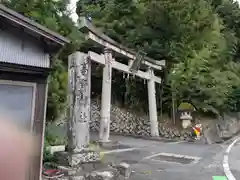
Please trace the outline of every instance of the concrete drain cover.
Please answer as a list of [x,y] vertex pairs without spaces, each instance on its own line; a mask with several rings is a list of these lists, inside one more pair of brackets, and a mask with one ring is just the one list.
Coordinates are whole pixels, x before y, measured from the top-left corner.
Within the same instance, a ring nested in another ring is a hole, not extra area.
[[164,153],[160,153],[158,154],[153,155],[147,159],[150,159],[156,161],[162,161],[181,164],[187,165],[186,164],[198,163],[197,162],[202,158],[189,156],[176,154]]

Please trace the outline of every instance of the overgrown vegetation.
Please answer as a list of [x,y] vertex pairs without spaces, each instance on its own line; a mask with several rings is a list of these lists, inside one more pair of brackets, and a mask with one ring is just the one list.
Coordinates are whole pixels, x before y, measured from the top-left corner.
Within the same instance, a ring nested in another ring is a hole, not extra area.
[[[172,96],[179,103],[185,101],[192,102],[199,109],[205,111],[210,111],[217,113],[220,111],[239,111],[238,103],[235,102],[239,84],[239,26],[240,28],[239,14],[240,10],[238,4],[230,0],[219,1],[199,0],[158,0],[120,1],[114,0],[108,1],[102,0],[95,3],[87,1],[79,1],[78,7],[78,13],[91,15],[93,22],[112,38],[132,48],[142,47],[147,53],[151,57],[155,59],[165,59],[168,63],[164,79],[163,94],[164,101],[163,107],[166,112],[169,109]],[[125,85],[130,89],[129,97],[136,97],[136,101],[128,102],[131,105],[135,104],[140,105],[137,100],[146,101],[145,93],[141,92],[141,96],[134,96],[136,90],[142,89],[140,84],[130,82]],[[124,89],[117,86],[121,92],[126,92]],[[142,104],[146,106],[147,102]],[[127,96],[127,99],[132,99]]]
[[49,162],[54,162],[56,161],[56,157],[52,154],[50,152],[49,148],[50,146],[67,145],[67,137],[63,136],[59,137],[61,136],[56,135],[55,129],[54,128],[53,129],[54,125],[48,124],[46,126],[45,133],[44,148],[43,159],[44,163]]
[[43,156],[43,163],[52,162],[56,161],[55,160],[54,157],[55,156],[51,154],[49,148],[48,150],[49,145],[47,141],[45,139],[44,143]]
[[[239,5],[231,0],[96,0],[80,0],[78,3],[77,14],[91,16],[94,24],[101,29],[112,38],[128,47],[136,49],[142,48],[152,58],[158,60],[164,59],[168,62],[165,72],[157,75],[164,76],[164,82],[162,86],[157,86],[158,105],[161,107],[163,112],[169,112],[172,98],[179,104],[185,101],[193,103],[200,111],[211,112],[217,114],[224,111],[239,111],[240,107],[240,67],[239,63],[240,53],[240,10]],[[48,108],[48,120],[55,120],[64,107],[64,103],[66,99],[66,82],[67,84],[66,62],[68,54],[81,48],[82,35],[69,17],[65,6],[69,3],[67,0],[58,1],[50,0],[8,0],[5,4],[17,11],[35,20],[53,30],[69,38],[73,42],[67,46],[54,58],[58,59],[54,65],[55,72],[51,73],[50,82]],[[125,106],[135,108],[139,110],[147,110],[147,89],[142,80],[135,78],[123,78],[123,74],[114,71],[112,99]],[[101,71],[98,66],[93,66],[92,88],[93,93],[99,95],[101,92]]]
[[46,145],[51,146],[63,145],[67,145],[67,139],[63,134],[62,136],[58,135],[55,131],[57,130],[54,129],[55,125],[52,125],[48,123],[46,126],[45,135],[45,139]]

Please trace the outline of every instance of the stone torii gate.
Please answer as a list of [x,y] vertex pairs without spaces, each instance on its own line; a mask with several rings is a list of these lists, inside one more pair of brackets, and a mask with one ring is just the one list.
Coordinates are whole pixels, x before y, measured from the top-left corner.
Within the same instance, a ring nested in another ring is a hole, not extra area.
[[[101,142],[109,142],[110,126],[111,91],[112,71],[113,68],[128,74],[132,74],[148,81],[148,86],[149,115],[151,126],[151,136],[159,136],[157,114],[157,110],[155,92],[155,83],[161,83],[161,78],[154,75],[154,71],[161,71],[165,65],[165,60],[157,61],[128,49],[119,44],[95,28],[85,17],[81,22],[81,26],[80,31],[86,34],[86,42],[103,49],[103,54],[99,54],[90,51],[86,54],[80,52],[76,52],[69,56],[69,74],[70,80],[69,87],[69,91],[70,115],[70,126],[73,126],[73,122],[79,124],[75,130],[75,140],[83,142],[77,149],[81,148],[86,145],[88,137],[88,125],[90,118],[90,112],[91,66],[91,61],[104,65],[103,72],[101,106],[101,113],[100,132],[99,137]],[[126,64],[116,61],[115,57],[128,57],[128,64]],[[140,70],[140,65],[144,70]]]

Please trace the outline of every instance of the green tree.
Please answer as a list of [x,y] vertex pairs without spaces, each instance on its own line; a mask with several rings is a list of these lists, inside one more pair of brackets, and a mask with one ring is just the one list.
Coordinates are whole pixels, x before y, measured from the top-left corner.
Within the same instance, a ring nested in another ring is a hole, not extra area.
[[68,74],[66,68],[67,67],[64,67],[61,61],[62,60],[56,59],[54,62],[53,67],[55,70],[50,74],[49,81],[49,95],[51,92],[51,94],[48,98],[48,104],[47,119],[52,121],[62,113],[63,112],[61,111],[66,109],[66,101],[67,95],[66,95],[68,79]]
[[221,0],[217,1],[213,1],[213,5],[215,9],[215,10],[223,20],[224,23],[226,27],[226,31],[225,32],[229,34],[230,33],[234,34],[234,38],[233,36],[227,36],[231,50],[228,52],[232,54],[231,55],[234,61],[238,61],[239,63],[240,55],[240,10],[238,2],[231,0]]
[[[191,102],[199,109],[216,113],[220,111],[238,111],[240,102],[237,100],[240,93],[240,68],[239,64],[240,50],[240,9],[238,5],[231,0],[155,0],[79,0],[77,9],[77,13],[82,16],[91,16],[94,24],[109,36],[118,42],[130,48],[137,49],[143,49],[148,55],[154,59],[159,60],[163,59],[167,60],[167,67],[164,73],[158,75],[164,76],[164,83],[161,87],[163,91],[163,95],[164,109],[168,110],[170,106],[172,95],[178,103],[186,100]],[[55,70],[50,77],[48,115],[49,119],[54,120],[62,109],[66,100],[67,56],[72,52],[81,48],[81,44],[83,37],[68,15],[67,8],[68,0],[59,1],[49,0],[36,1],[32,0],[12,0],[4,2],[8,6],[69,38],[73,42],[63,48],[61,52],[56,56],[57,61],[53,66]],[[121,101],[123,105],[147,110],[147,89],[142,80],[124,75],[124,79],[122,73],[114,72],[113,89],[113,96],[117,101]],[[97,85],[101,78],[101,72],[98,66],[93,66],[93,73],[92,80],[93,84]],[[95,94],[101,94],[101,87],[93,86],[93,90]]]
[[61,52],[54,57],[56,61],[53,65],[54,72],[50,74],[49,81],[48,105],[47,114],[47,120],[54,120],[58,117],[65,106],[67,81],[67,59],[68,55],[78,49],[83,39],[82,33],[79,33],[78,28],[74,25],[73,21],[69,18],[67,8],[69,1],[67,0],[58,1],[52,0],[43,0],[39,1],[31,0],[11,0],[2,2],[7,6],[24,15],[32,19],[54,31],[55,31],[68,38],[71,40],[71,44],[66,45],[61,51]]
[[[226,27],[224,31],[225,35],[225,39],[227,40],[228,45],[228,49],[227,53],[229,62],[229,66],[232,71],[239,77],[239,71],[240,49],[240,10],[238,2],[231,0],[219,0],[217,1],[212,1],[213,6],[215,10],[223,20],[225,27]],[[236,111],[240,111],[239,102],[239,95],[240,91],[238,82],[233,88],[232,86],[233,90],[230,94],[229,97],[225,102],[226,110]]]
[[[190,100],[201,108],[205,110],[219,109],[223,108],[229,94],[231,93],[233,85],[240,79],[232,72],[231,67],[228,62],[232,57],[233,45],[235,37],[233,33],[227,29],[218,14],[213,7],[211,2],[203,0],[163,0],[159,1],[155,0],[125,1],[118,1],[112,0],[110,1],[101,1],[101,6],[95,3],[79,1],[79,14],[91,15],[93,23],[103,30],[105,33],[117,41],[135,49],[141,47],[153,58],[158,60],[165,59],[168,61],[167,71],[170,72],[170,76],[166,76],[165,87],[170,86],[172,91],[167,91],[166,98],[166,102],[169,102],[173,91],[178,101],[186,100]],[[134,94],[128,93],[133,97],[140,88],[132,81],[126,88],[130,92],[134,92]],[[135,102],[142,97],[138,97]],[[127,99],[133,99],[128,97]]]

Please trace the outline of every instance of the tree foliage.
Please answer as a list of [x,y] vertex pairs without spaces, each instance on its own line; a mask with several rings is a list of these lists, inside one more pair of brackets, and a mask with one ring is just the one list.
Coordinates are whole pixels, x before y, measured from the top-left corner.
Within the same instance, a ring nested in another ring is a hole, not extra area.
[[[168,111],[170,106],[172,97],[179,103],[186,101],[194,104],[196,108],[205,111],[210,111],[216,113],[223,111],[240,111],[240,67],[239,63],[240,53],[240,10],[239,5],[231,0],[79,0],[77,7],[77,13],[81,16],[90,16],[94,24],[112,38],[130,48],[138,49],[142,49],[152,58],[158,60],[167,60],[167,66],[164,73],[157,74],[163,76],[164,82],[159,91],[157,89],[157,96],[161,96],[161,102],[163,102],[163,110]],[[55,72],[51,74],[48,113],[50,119],[55,119],[61,110],[66,99],[66,89],[64,88],[67,80],[66,67],[66,59],[68,54],[80,48],[81,43],[83,39],[81,34],[68,16],[66,5],[70,2],[66,0],[58,1],[50,0],[46,1],[22,0],[11,0],[6,3],[8,6],[71,39],[72,43],[64,48],[59,54],[55,66]],[[144,81],[118,72],[113,71],[113,99],[125,105],[140,109],[147,109],[147,89]],[[93,66],[92,88],[95,94],[101,94],[101,71],[99,71],[99,66]]]
[[[239,85],[239,66],[238,62],[239,54],[239,16],[240,10],[238,5],[231,0],[219,1],[195,0],[141,0],[137,1],[131,0],[125,1],[113,0],[105,1],[103,0],[98,3],[91,1],[79,1],[78,8],[79,15],[91,15],[93,23],[103,30],[105,33],[117,41],[124,44],[129,47],[134,48],[142,47],[146,51],[148,55],[157,60],[165,59],[169,62],[166,71],[170,73],[165,77],[164,92],[165,106],[168,108],[172,94],[178,102],[186,101],[190,101],[202,110],[215,112],[236,109],[236,104],[233,100]],[[130,87],[130,92],[139,91],[132,81]],[[136,98],[141,100],[141,97]]]
[[69,13],[67,10],[68,0],[54,1],[56,0],[11,0],[7,0],[2,2],[7,6],[24,15],[32,19],[54,31],[55,31],[68,38],[71,40],[71,44],[68,45],[63,48],[60,53],[56,55],[55,60],[53,66],[54,72],[50,74],[49,81],[48,105],[47,116],[47,120],[55,120],[59,115],[65,107],[67,82],[67,67],[66,67],[68,55],[79,48],[81,42],[83,37],[79,32],[77,27],[75,27],[73,21],[69,17]]

